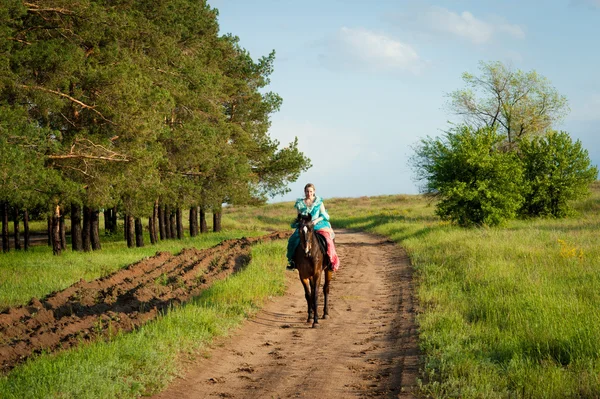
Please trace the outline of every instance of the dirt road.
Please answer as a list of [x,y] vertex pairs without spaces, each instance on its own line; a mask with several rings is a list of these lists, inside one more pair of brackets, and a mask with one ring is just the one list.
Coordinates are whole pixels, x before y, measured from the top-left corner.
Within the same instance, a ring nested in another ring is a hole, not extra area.
[[165,391],[155,397],[160,399],[183,398],[346,398],[359,397],[410,398],[416,382],[419,356],[413,306],[411,272],[408,259],[403,250],[387,240],[363,233],[339,230],[336,237],[337,248],[341,263],[341,269],[335,273],[330,296],[330,319],[320,321],[320,328],[314,330],[306,320],[306,304],[302,288],[296,273],[289,272],[287,294],[270,302],[256,317],[248,321],[230,337],[221,340],[208,351],[207,356],[187,365],[187,371]]

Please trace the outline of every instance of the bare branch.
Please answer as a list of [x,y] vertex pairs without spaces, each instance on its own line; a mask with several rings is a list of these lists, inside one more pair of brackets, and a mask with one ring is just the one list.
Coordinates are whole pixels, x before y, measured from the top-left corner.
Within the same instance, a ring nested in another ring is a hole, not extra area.
[[32,44],[31,42],[27,42],[27,41],[16,38],[9,38],[9,40],[12,40],[17,42],[22,43],[26,45],[30,45]]
[[40,8],[37,4],[24,2],[23,5],[27,7],[27,11],[32,12],[54,12],[59,14],[68,15],[72,15],[76,14],[72,11],[67,9],[61,8]]
[[59,91],[49,89],[39,86],[32,86],[28,85],[18,84],[17,86],[22,88],[29,89],[37,90],[58,95],[67,99],[81,106],[82,108],[89,109],[94,112],[98,115],[105,121],[114,125],[115,123],[104,117],[100,112],[95,109],[95,106],[90,106],[75,98]]
[[76,139],[70,149],[69,153],[61,154],[47,155],[48,159],[56,160],[75,159],[82,159],[84,163],[88,160],[96,160],[116,162],[129,162],[130,160],[126,155],[115,152],[99,144],[94,143],[88,139],[82,138],[84,139]]
[[60,113],[60,114],[68,123],[74,127],[76,127],[75,123],[70,120],[61,112]]
[[121,159],[112,157],[98,156],[82,154],[69,153],[64,155],[48,155],[48,159],[60,160],[61,159],[86,159],[103,160],[117,162],[129,162],[129,159]]
[[67,165],[56,165],[60,168],[70,169],[81,173],[86,176],[92,178],[94,178],[94,176],[89,174],[86,170],[85,170]]

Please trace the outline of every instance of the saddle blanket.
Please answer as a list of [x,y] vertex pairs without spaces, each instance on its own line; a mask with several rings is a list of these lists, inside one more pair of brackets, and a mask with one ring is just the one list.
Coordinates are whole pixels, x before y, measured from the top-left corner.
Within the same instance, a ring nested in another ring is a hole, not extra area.
[[337,271],[340,267],[340,263],[339,258],[336,252],[335,247],[333,240],[333,230],[329,231],[330,229],[325,228],[315,231],[324,238],[326,242],[327,254],[331,263],[331,267],[333,271]]

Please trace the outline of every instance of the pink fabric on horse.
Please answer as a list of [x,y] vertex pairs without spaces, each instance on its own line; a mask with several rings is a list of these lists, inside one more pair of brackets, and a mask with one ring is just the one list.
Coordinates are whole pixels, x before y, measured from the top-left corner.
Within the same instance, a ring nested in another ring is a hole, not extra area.
[[316,231],[317,233],[321,235],[326,239],[327,245],[327,253],[330,259],[332,266],[332,270],[336,271],[340,268],[340,263],[339,258],[336,252],[334,243],[332,238],[333,234],[333,230],[328,228],[323,228]]

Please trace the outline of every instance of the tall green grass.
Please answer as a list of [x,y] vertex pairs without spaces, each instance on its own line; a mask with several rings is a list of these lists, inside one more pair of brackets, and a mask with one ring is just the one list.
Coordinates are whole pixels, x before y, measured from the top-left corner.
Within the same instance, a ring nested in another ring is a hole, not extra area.
[[58,354],[51,355],[45,354],[31,360],[0,379],[0,398],[133,398],[157,392],[179,373],[180,360],[205,348],[215,337],[226,335],[245,318],[255,313],[269,297],[282,294],[285,290],[284,259],[285,242],[280,241],[256,245],[252,251],[252,261],[244,270],[223,281],[219,281],[197,298],[183,306],[173,309],[163,316],[131,333],[119,335],[108,342],[100,341]]

